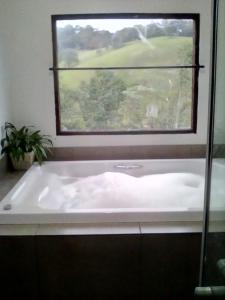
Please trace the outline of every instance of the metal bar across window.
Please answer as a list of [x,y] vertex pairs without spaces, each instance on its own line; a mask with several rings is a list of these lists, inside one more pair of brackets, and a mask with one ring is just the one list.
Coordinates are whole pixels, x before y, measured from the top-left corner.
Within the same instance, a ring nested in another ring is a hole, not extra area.
[[167,66],[150,66],[128,67],[124,66],[126,67],[81,67],[75,68],[77,67],[72,68],[50,67],[49,70],[53,71],[57,71],[76,70],[113,70],[132,69],[189,69],[187,68],[198,69],[206,67],[203,65],[179,65],[177,66],[169,65]]

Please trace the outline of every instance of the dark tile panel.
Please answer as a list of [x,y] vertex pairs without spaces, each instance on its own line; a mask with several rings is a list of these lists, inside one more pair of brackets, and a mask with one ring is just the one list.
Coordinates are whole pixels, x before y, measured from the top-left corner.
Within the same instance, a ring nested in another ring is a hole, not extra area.
[[192,300],[194,288],[198,283],[201,238],[201,234],[195,233],[184,234],[154,234],[132,235],[74,236],[46,236],[24,237],[0,237],[1,272],[0,278],[2,287],[1,293],[2,299],[21,299],[64,300],[70,299],[99,300],[118,300],[122,299],[157,300]]
[[175,158],[198,158],[205,157],[206,153],[206,145],[165,145],[161,146],[155,145],[153,146],[121,146],[99,147],[59,147],[53,148],[53,152],[51,156],[49,156],[49,160],[87,160],[122,159],[152,159]]
[[69,300],[74,299],[95,300],[133,300],[140,299],[140,281],[139,272],[140,263],[139,258],[140,236],[136,235],[119,235],[110,235],[106,236],[38,236],[37,239],[39,262],[38,263],[39,269],[40,295],[42,300]]
[[218,269],[217,265],[217,261],[220,259],[225,259],[225,232],[210,232],[207,234],[206,247],[206,255],[205,266],[205,270],[203,278],[203,286],[224,285],[224,282],[225,284],[224,278],[221,273]]
[[213,157],[216,158],[224,158],[225,156],[225,145],[223,144],[214,144],[213,147]]
[[142,240],[142,300],[164,300],[162,299],[171,300],[194,300],[194,289],[198,284],[198,280],[200,261],[201,234],[190,233],[192,234],[151,234],[143,235]]
[[8,300],[21,299],[38,300],[37,288],[36,265],[35,253],[34,238],[32,237],[12,237],[0,236],[0,271],[1,299]]

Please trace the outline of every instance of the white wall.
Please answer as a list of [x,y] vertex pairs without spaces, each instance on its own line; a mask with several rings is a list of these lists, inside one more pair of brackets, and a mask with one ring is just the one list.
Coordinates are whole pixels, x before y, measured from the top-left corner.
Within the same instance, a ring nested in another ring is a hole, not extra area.
[[[0,4],[0,139],[2,138],[4,133],[3,132],[4,125],[6,121],[11,121],[10,114],[10,108],[9,81],[10,83],[9,76],[9,68],[7,62],[7,51],[6,47],[7,43],[7,37],[5,34],[5,29],[4,25],[5,21],[5,17]],[[0,152],[1,150],[1,145],[0,147]],[[1,154],[0,157],[1,159]]]
[[[53,135],[55,146],[132,145],[169,144],[195,144],[206,143],[209,74],[210,38],[211,14],[211,0],[116,0],[14,0],[0,0],[1,8],[7,17],[5,26],[8,36],[8,53],[10,60],[11,91],[12,111],[13,120],[17,125],[32,124],[38,127],[44,132]],[[197,134],[173,135],[104,136],[55,136],[55,115],[53,81],[53,73],[47,70],[52,64],[52,49],[51,20],[50,16],[53,14],[78,13],[106,13],[108,12],[140,12],[197,13],[201,13],[200,50],[200,63],[206,65],[205,69],[200,71],[199,86],[199,103],[198,107],[199,113]]]

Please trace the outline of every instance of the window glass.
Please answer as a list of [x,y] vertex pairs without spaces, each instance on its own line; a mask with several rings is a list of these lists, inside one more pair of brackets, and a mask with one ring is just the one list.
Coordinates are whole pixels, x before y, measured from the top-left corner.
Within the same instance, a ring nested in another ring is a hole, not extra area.
[[86,15],[69,17],[63,16],[53,16],[53,26],[54,66],[57,113],[57,127],[58,133],[82,133],[86,134],[105,133],[128,133],[174,132],[180,131],[193,132],[196,126],[194,118],[196,113],[197,89],[197,70],[195,66],[198,62],[196,16],[173,18],[166,15],[159,18],[151,15],[142,17],[138,16],[125,17],[101,15],[95,18]]

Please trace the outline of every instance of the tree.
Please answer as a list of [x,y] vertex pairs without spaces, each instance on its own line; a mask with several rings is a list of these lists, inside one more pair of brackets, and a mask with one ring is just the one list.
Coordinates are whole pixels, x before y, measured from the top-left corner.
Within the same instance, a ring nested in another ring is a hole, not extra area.
[[118,110],[120,103],[124,100],[124,96],[123,92],[126,88],[124,82],[119,78],[111,71],[97,71],[94,77],[87,83],[83,82],[78,92],[79,98],[80,108],[87,128],[93,130],[114,129],[117,125]]
[[152,23],[152,24],[147,25],[147,38],[151,38],[156,37],[163,36],[165,35],[165,31],[160,25],[156,23]]
[[112,42],[113,42],[113,46],[114,48],[118,48],[122,46],[125,43],[133,41],[138,39],[139,38],[137,30],[133,27],[126,27],[128,28],[123,28],[123,29],[118,31],[114,34]]
[[60,106],[61,124],[63,129],[66,130],[78,130],[85,129],[85,122],[83,118],[82,113],[80,109],[79,101],[77,101],[77,95],[76,91],[72,91],[62,87],[60,90]]
[[149,98],[151,97],[151,90],[144,86],[140,84],[138,85],[134,85],[130,87],[128,87],[126,91],[124,91],[125,98],[124,100],[120,105],[119,113],[121,120],[121,127],[123,128],[132,130],[133,129],[142,129],[143,127],[143,123],[146,116],[146,107],[149,102]]
[[58,36],[58,47],[61,48],[76,48],[75,35],[75,29],[72,25],[68,25],[62,28],[58,28],[57,30]]
[[74,67],[79,63],[78,54],[76,50],[74,49],[69,48],[65,49],[61,49],[59,52],[59,60],[60,64],[62,64],[67,67]]

